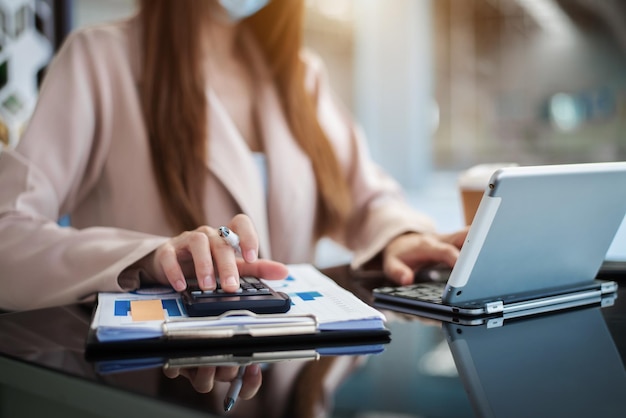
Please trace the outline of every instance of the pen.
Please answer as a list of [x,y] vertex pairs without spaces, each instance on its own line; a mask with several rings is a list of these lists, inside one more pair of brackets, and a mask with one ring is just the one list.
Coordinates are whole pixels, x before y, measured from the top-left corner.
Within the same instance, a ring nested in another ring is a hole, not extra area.
[[238,256],[242,256],[241,249],[239,243],[240,241],[238,235],[227,227],[226,226],[222,226],[218,228],[218,232],[221,237],[233,248]]
[[228,391],[224,400],[224,411],[230,411],[234,405],[236,401],[242,386],[243,376],[246,370],[246,366],[240,366],[236,376],[234,380],[232,381]]

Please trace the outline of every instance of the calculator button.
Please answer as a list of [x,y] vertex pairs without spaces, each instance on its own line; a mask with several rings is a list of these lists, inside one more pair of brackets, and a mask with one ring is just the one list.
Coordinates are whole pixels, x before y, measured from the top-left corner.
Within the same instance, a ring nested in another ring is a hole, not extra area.
[[247,287],[249,288],[245,288],[245,292],[248,293],[256,293],[259,291],[256,288],[252,287]]
[[200,290],[194,290],[190,292],[193,297],[200,298],[205,298],[222,297],[226,295],[237,295],[241,297],[259,295],[268,295],[272,294],[271,289],[261,280],[255,277],[247,276],[239,278],[240,286],[235,292],[227,292],[222,289],[218,278],[217,285],[216,290],[208,290],[204,291]]
[[239,294],[243,292],[243,290],[241,287],[236,290],[237,291],[231,292],[227,292],[220,288],[219,290],[218,288],[216,292],[220,294]]
[[213,292],[209,290],[210,291],[195,290],[190,293],[194,296],[202,296],[209,293],[213,293]]

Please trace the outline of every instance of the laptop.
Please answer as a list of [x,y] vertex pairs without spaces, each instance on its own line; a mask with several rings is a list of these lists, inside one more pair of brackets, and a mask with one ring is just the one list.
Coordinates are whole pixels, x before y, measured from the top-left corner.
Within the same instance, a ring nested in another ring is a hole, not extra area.
[[626,410],[626,374],[621,357],[599,307],[586,307],[539,316],[512,320],[499,327],[477,326],[464,326],[445,322],[442,327],[460,378],[477,417],[489,417],[623,417]]
[[617,292],[617,284],[610,280],[597,280],[596,277],[614,237],[626,214],[626,162],[510,167],[499,169],[493,174],[486,189],[456,264],[445,283],[417,283],[406,286],[387,286],[374,289],[374,305],[384,303],[386,308],[409,305],[470,316],[509,313],[545,306],[579,302],[584,305],[599,295]]
[[424,308],[408,304],[389,304],[380,301],[375,305],[381,309],[387,309],[444,323],[450,323],[468,326],[485,326],[489,328],[501,327],[505,324],[517,319],[547,314],[553,312],[567,311],[578,309],[587,309],[593,306],[603,308],[613,306],[617,298],[617,292],[603,294],[596,292],[597,293],[585,299],[575,299],[558,303],[502,313],[496,313],[484,315],[477,315],[471,316],[439,310]]

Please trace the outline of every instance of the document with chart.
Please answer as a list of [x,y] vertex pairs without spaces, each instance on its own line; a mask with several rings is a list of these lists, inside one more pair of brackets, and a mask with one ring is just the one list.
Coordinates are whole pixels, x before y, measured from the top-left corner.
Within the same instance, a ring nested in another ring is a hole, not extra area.
[[286,293],[291,299],[291,307],[286,314],[256,314],[244,311],[233,311],[214,317],[189,317],[186,313],[180,295],[169,288],[160,287],[143,289],[128,293],[100,293],[91,326],[91,331],[99,342],[108,342],[165,338],[173,339],[208,338],[223,338],[247,335],[255,337],[270,336],[312,334],[327,331],[362,331],[385,330],[385,316],[362,301],[311,265],[289,265],[289,277],[280,281],[266,281],[276,291]]

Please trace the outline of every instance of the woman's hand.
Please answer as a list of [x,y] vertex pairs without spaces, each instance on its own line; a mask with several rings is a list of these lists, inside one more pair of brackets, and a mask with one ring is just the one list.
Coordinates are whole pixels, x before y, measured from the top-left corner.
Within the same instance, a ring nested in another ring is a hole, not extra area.
[[400,285],[412,284],[415,271],[426,266],[441,263],[453,267],[456,261],[467,234],[468,227],[454,233],[448,234],[429,234],[409,233],[401,235],[392,240],[383,251],[383,270],[387,277]]
[[218,233],[217,229],[207,226],[203,226],[191,231],[187,231],[169,240],[160,246],[143,261],[143,267],[150,276],[159,283],[171,285],[176,291],[184,291],[187,286],[186,277],[196,277],[200,288],[206,290],[216,289],[216,277],[219,277],[222,288],[226,291],[235,292],[239,287],[239,275],[250,275],[272,280],[285,278],[288,273],[286,266],[281,263],[262,259],[258,259],[258,238],[250,218],[240,213],[234,217],[227,226],[239,235],[242,255],[243,259],[237,258],[233,249]]
[[[187,378],[195,390],[200,393],[207,393],[212,390],[216,381],[225,382],[231,382],[236,378],[239,367],[236,366],[204,366],[202,367],[180,368],[164,368],[163,371],[166,376],[173,379],[179,376],[183,376]],[[237,398],[244,399],[250,399],[257,393],[261,386],[262,382],[262,373],[258,364],[249,364],[251,365],[241,367],[247,367],[243,375],[241,389]]]

